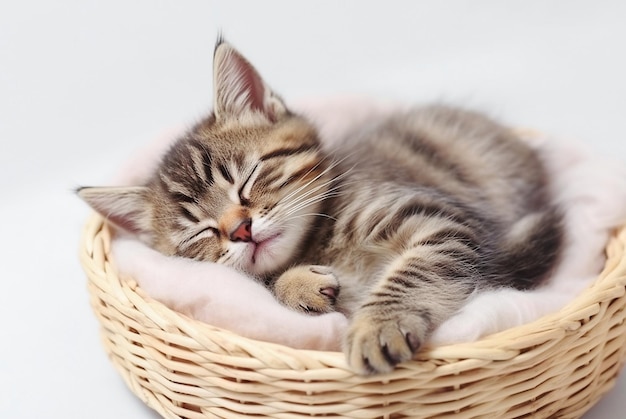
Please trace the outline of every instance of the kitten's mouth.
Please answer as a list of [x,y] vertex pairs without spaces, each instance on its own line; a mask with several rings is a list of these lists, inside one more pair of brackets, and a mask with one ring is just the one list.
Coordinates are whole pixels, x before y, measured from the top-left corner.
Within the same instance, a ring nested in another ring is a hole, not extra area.
[[268,247],[280,237],[282,233],[277,233],[273,235],[258,242],[254,241],[252,242],[255,247],[251,258],[252,264],[256,264],[259,256],[268,251]]

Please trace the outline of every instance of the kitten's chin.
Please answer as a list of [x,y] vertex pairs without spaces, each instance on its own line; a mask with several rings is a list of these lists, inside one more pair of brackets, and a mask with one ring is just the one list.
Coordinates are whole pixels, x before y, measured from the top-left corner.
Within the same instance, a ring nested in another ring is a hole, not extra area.
[[246,270],[251,274],[257,276],[262,276],[274,273],[283,269],[291,262],[293,261],[294,255],[298,249],[297,245],[300,234],[287,232],[276,232],[268,236],[263,238],[251,245],[246,258],[247,262]]
[[282,233],[277,233],[258,242],[254,243],[247,257],[247,271],[256,276],[263,276],[274,272],[278,270],[289,261],[291,254],[284,242],[285,238]]
[[306,234],[310,227],[309,223],[300,221],[297,223],[280,225],[261,219],[252,223],[252,235],[253,243],[249,244],[247,253],[242,260],[245,260],[246,270],[251,274],[257,276],[263,276],[273,274],[284,269],[289,265],[294,263],[296,258],[300,253],[301,247]]

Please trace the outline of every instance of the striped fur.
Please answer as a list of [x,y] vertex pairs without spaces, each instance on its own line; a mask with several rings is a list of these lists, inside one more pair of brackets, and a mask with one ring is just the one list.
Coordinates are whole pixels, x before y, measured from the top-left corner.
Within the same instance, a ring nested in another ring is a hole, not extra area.
[[422,107],[360,129],[331,148],[323,149],[311,124],[290,112],[245,59],[226,43],[218,43],[215,54],[215,108],[213,113],[194,127],[172,147],[147,185],[133,188],[83,188],[78,193],[97,210],[122,227],[138,234],[162,253],[227,264],[265,281],[281,302],[297,310],[314,313],[340,311],[352,318],[345,344],[346,359],[355,370],[363,374],[389,371],[395,364],[410,359],[436,327],[459,310],[473,292],[501,287],[534,288],[557,263],[562,240],[560,211],[551,203],[544,169],[537,155],[505,128],[479,114],[443,106]]
[[537,285],[550,271],[557,261],[562,238],[560,213],[550,202],[545,172],[537,155],[505,129],[479,114],[441,106],[430,106],[396,116],[356,135],[348,137],[332,151],[342,161],[338,170],[350,170],[350,186],[343,189],[334,204],[338,210],[331,242],[325,254],[340,280],[345,300],[339,299],[338,308],[352,314],[352,326],[346,341],[347,360],[360,372],[386,371],[398,362],[408,359],[438,325],[457,311],[473,292],[505,286],[525,289]]

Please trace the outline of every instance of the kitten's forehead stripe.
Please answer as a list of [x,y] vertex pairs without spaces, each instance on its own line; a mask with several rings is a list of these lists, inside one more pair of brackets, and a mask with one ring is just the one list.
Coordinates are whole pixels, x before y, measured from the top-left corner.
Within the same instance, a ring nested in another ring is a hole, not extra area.
[[198,175],[202,177],[205,182],[209,185],[213,184],[212,163],[212,158],[209,149],[203,144],[199,141],[195,140],[190,141],[190,145],[194,148],[196,153],[198,153],[201,160],[202,168],[197,170]]
[[[190,198],[197,199],[205,194],[212,180],[212,175],[206,173],[206,168],[205,164],[211,162],[204,160],[209,157],[205,148],[199,141],[186,139],[175,144],[168,155],[164,158],[162,165],[162,172],[160,176],[161,184],[170,195],[173,201],[177,201],[175,193],[181,193]],[[198,174],[198,166],[203,166],[202,170]]]
[[297,154],[315,150],[315,152],[318,148],[317,144],[310,143],[312,144],[305,144],[295,148],[291,147],[286,147],[277,149],[270,152],[260,157],[261,162],[266,160],[278,157],[284,157],[291,156]]
[[172,179],[168,173],[161,173],[158,179],[160,184],[164,191],[168,193],[170,197],[174,200],[184,200],[188,199],[193,201],[192,195],[193,195],[192,191],[187,188],[186,185],[180,183]]
[[221,174],[226,181],[231,184],[234,184],[234,180],[231,173],[230,172],[227,167],[223,164],[218,164],[218,168]]
[[233,162],[234,161],[236,165],[240,167],[244,165],[245,159],[245,155],[241,153],[237,153],[233,158]]
[[192,203],[197,202],[195,198],[179,192],[173,191],[175,192],[170,192],[170,195],[173,199],[174,200],[178,202]]
[[[183,202],[192,203],[197,202],[199,196],[201,196],[205,193],[205,189],[203,183],[195,181],[192,179],[188,179],[180,178],[185,182],[182,183],[172,179],[166,174],[162,174],[159,179],[161,184],[171,201],[178,203]],[[180,175],[173,175],[180,177]]]

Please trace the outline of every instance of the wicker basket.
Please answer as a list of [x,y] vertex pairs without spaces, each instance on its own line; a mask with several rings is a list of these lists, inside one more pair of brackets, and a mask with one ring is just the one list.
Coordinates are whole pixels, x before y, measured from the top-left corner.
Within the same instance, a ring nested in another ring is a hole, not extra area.
[[109,255],[110,230],[100,216],[93,216],[86,225],[82,239],[81,260],[88,277],[91,303],[100,322],[103,343],[112,361],[132,391],[149,406],[168,418],[268,416],[282,418],[326,417],[383,418],[423,417],[428,418],[514,418],[579,417],[612,388],[626,357],[626,227],[615,233],[607,248],[608,259],[604,271],[589,288],[559,312],[473,343],[451,345],[420,353],[415,361],[402,364],[392,373],[382,376],[360,377],[348,370],[341,353],[299,350],[245,338],[191,319],[146,296],[134,282],[119,279]]

